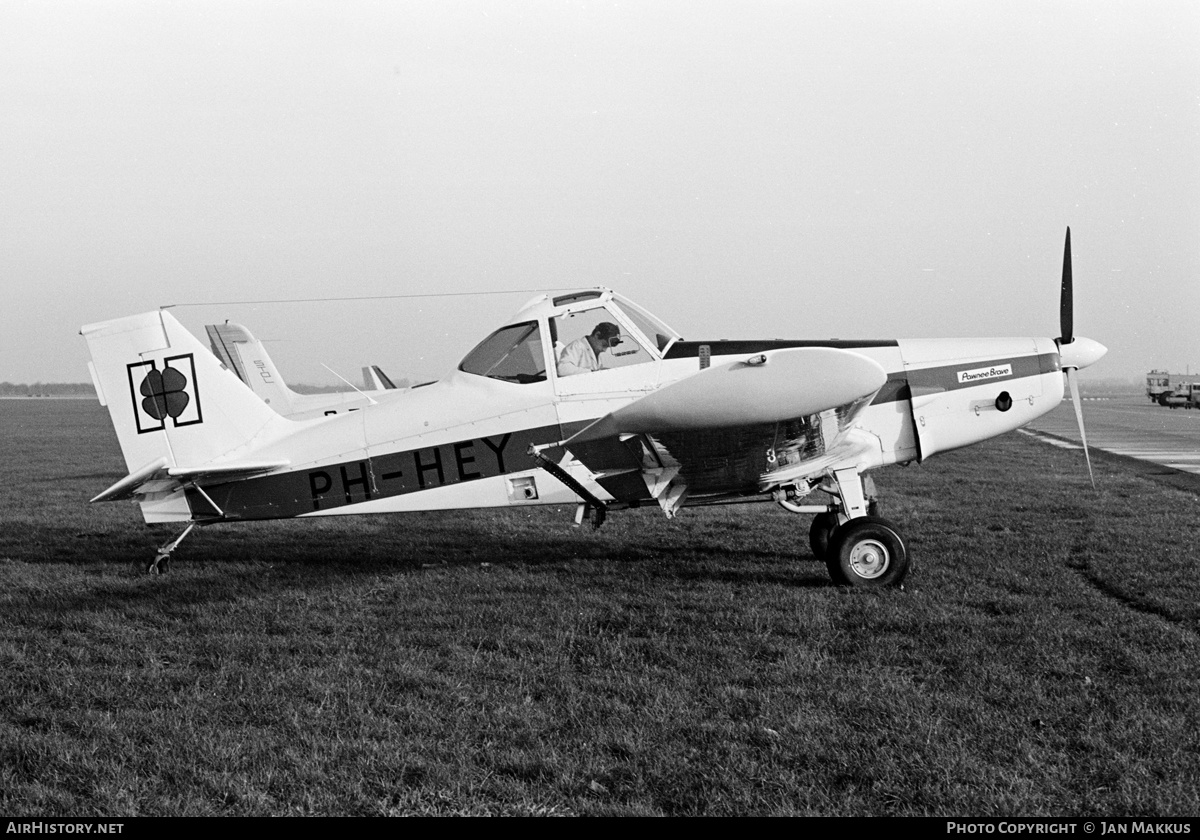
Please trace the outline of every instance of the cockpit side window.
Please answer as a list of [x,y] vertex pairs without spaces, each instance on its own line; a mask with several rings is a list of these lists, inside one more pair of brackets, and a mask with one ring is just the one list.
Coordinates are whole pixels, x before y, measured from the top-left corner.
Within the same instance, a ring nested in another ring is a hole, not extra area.
[[525,384],[547,380],[541,339],[537,322],[525,322],[500,329],[483,341],[466,356],[458,368],[464,372],[508,382]]
[[560,316],[551,320],[551,331],[556,337],[554,352],[558,376],[563,377],[650,362],[655,360],[638,338],[622,327],[618,318],[604,306]]

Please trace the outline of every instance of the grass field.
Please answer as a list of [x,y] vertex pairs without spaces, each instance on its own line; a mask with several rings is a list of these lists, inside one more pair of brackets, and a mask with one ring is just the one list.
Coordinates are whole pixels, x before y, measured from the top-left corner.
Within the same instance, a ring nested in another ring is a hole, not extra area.
[[902,525],[915,563],[904,591],[863,592],[834,588],[807,548],[808,519],[767,504],[685,511],[675,522],[648,511],[615,513],[601,531],[572,528],[563,508],[217,526],[189,536],[163,579],[140,573],[169,532],[148,529],[133,505],[86,503],[125,472],[103,409],[91,401],[1,401],[0,572],[0,814],[44,816],[331,814],[1184,816],[1200,814],[1200,592],[1193,547],[1200,530],[1200,500],[1101,460],[1093,493],[1078,455],[1014,435],[877,476],[885,515]]

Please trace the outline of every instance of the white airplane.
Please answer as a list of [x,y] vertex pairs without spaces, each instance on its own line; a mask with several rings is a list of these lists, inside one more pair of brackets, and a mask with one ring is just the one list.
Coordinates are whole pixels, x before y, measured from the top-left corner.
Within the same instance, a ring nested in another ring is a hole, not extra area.
[[685,340],[662,321],[611,290],[599,288],[536,298],[467,354],[457,369],[438,382],[401,392],[354,412],[303,420],[283,418],[164,310],[84,326],[97,393],[109,410],[129,473],[91,501],[136,500],[147,523],[188,523],[185,531],[160,548],[148,571],[165,572],[170,554],[195,525],[279,518],[575,503],[577,524],[590,515],[597,528],[610,510],[657,504],[669,517],[688,505],[773,499],[792,512],[814,514],[809,544],[839,585],[899,586],[909,567],[908,550],[897,526],[877,516],[871,471],[890,464],[912,462],[1011,431],[1060,405],[1066,376],[1083,430],[1075,372],[1104,356],[1102,344],[1073,336],[1069,229],[1063,271],[1060,338],[982,338],[867,341]]
[[384,393],[397,388],[378,366],[362,367],[365,389],[359,389],[351,383],[352,391],[311,394],[298,393],[288,386],[262,342],[243,325],[226,321],[222,324],[209,325],[205,327],[213,354],[258,396],[278,413],[291,419],[309,419],[359,409],[374,403]]

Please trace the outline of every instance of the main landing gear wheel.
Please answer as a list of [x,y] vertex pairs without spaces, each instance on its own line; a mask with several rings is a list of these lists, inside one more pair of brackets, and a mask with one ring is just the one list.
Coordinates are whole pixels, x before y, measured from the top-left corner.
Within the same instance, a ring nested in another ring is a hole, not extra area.
[[831,534],[825,561],[834,584],[851,586],[872,587],[899,586],[905,578],[908,568],[907,550],[903,540],[894,526],[886,520],[871,516],[854,518],[844,523]]
[[[815,515],[810,527],[809,542],[812,553],[817,560],[825,560],[827,556],[831,535],[838,526],[839,522],[838,516],[832,511]],[[868,503],[867,510],[868,516],[877,517],[879,508],[878,502],[872,498]]]

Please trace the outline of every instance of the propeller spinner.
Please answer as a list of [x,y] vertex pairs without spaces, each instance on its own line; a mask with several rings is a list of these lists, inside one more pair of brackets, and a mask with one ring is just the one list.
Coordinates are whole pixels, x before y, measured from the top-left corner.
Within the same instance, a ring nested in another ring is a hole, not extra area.
[[1073,337],[1073,285],[1070,231],[1068,226],[1066,233],[1060,301],[1060,323],[1061,335],[1057,342],[1059,347],[1060,361],[1071,395],[1092,486],[1095,490],[1095,482],[1087,443],[1076,371],[1095,362],[1107,352],[1107,348],[1092,339]]

